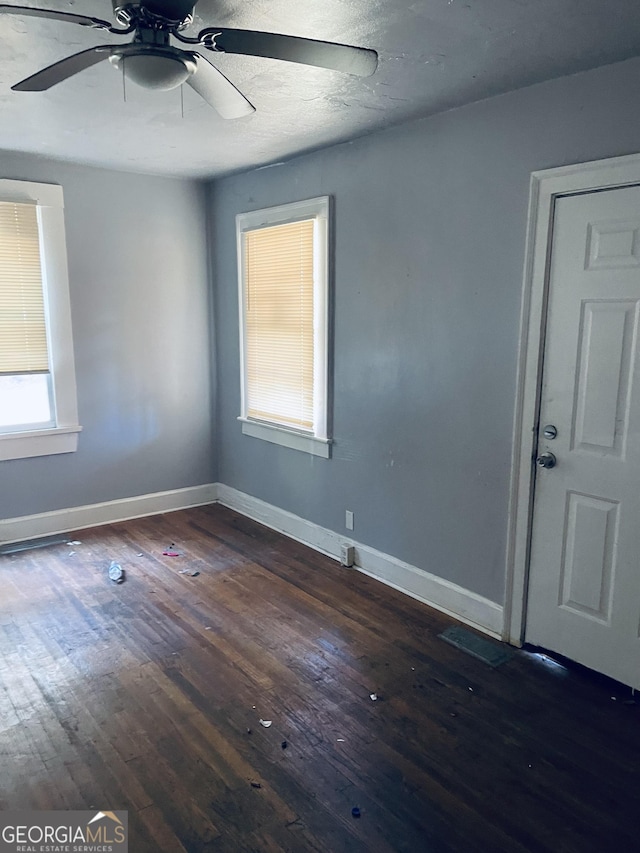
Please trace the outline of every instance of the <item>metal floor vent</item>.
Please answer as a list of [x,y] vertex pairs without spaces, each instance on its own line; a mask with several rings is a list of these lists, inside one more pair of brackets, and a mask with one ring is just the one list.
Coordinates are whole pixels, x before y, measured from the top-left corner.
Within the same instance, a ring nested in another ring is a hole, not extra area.
[[493,667],[497,667],[512,657],[513,651],[507,646],[479,636],[464,628],[457,626],[451,626],[438,636],[452,645]]
[[0,545],[0,555],[8,555],[20,552],[34,549],[47,547],[53,545],[63,544],[67,542],[67,537],[63,536],[50,536],[46,537],[3,545]]

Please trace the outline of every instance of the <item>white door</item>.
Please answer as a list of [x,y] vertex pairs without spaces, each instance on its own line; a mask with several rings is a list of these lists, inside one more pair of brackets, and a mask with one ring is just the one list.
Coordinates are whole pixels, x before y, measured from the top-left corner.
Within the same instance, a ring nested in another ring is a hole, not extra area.
[[[556,467],[537,467],[527,608],[526,641],[559,653],[633,687],[640,687],[640,377],[638,330],[640,307],[640,187],[635,186],[557,198],[551,244],[548,308],[539,422],[538,457],[549,463],[548,452],[556,457]],[[544,437],[545,426],[557,429],[556,438]]]

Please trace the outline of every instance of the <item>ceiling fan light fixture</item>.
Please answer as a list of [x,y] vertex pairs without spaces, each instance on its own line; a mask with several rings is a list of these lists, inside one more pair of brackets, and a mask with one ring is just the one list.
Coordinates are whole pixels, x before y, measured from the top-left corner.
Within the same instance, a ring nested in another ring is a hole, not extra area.
[[[365,77],[375,73],[378,59],[376,51],[372,49],[282,34],[213,26],[206,27],[194,35],[184,35],[181,31],[192,23],[195,0],[111,0],[118,27],[108,21],[84,15],[27,6],[0,4],[0,15],[15,14],[66,22],[123,36],[133,33],[133,40],[126,44],[100,44],[69,55],[14,84],[11,89],[18,92],[43,92],[107,59],[122,72],[124,82],[127,78],[143,88],[164,91],[175,89],[186,83],[225,119],[241,118],[255,112],[255,108],[237,87],[196,47],[216,53],[275,59],[349,73]],[[172,46],[172,39],[189,46],[189,50]]]
[[123,55],[117,54],[111,56],[110,60],[118,69],[122,70],[127,79],[145,88],[166,91],[179,87],[194,73],[196,67],[194,62],[186,58],[171,56],[161,53],[145,52],[144,53]]

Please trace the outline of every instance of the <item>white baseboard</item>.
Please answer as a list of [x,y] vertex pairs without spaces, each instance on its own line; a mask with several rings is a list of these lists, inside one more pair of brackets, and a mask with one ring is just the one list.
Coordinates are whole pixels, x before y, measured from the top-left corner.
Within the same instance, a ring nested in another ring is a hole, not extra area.
[[0,544],[6,544],[74,531],[103,524],[113,523],[218,502],[337,560],[343,544],[353,545],[355,550],[355,569],[496,638],[500,638],[503,626],[503,607],[477,594],[405,562],[223,484],[213,483],[193,487],[149,494],[33,515],[0,520]]
[[223,484],[219,483],[217,487],[218,502],[335,559],[340,559],[340,549],[343,542],[355,547],[355,563],[353,568],[498,639],[502,637],[503,621],[503,607],[477,594],[396,558],[354,541],[348,537],[327,529]]
[[212,503],[217,500],[217,484],[206,484],[197,486],[143,495],[27,516],[5,519],[0,519],[0,543],[5,544],[24,541],[68,532],[103,524],[118,522]]

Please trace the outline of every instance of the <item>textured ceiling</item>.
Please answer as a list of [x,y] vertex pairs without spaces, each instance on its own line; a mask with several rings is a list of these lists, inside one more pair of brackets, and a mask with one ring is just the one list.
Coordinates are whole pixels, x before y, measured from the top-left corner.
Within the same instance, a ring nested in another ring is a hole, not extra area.
[[[207,26],[229,26],[278,32],[375,48],[381,59],[373,77],[362,78],[274,60],[207,54],[256,106],[255,115],[225,122],[188,87],[184,87],[183,118],[180,91],[152,92],[128,83],[124,102],[121,75],[106,61],[42,93],[12,93],[10,85],[69,54],[97,44],[125,42],[131,39],[50,20],[0,15],[0,149],[26,151],[81,163],[179,176],[211,177],[276,162],[300,153],[537,82],[640,55],[640,4],[633,0],[375,0],[199,0],[192,31]],[[30,5],[112,19],[109,0],[41,0]]]

